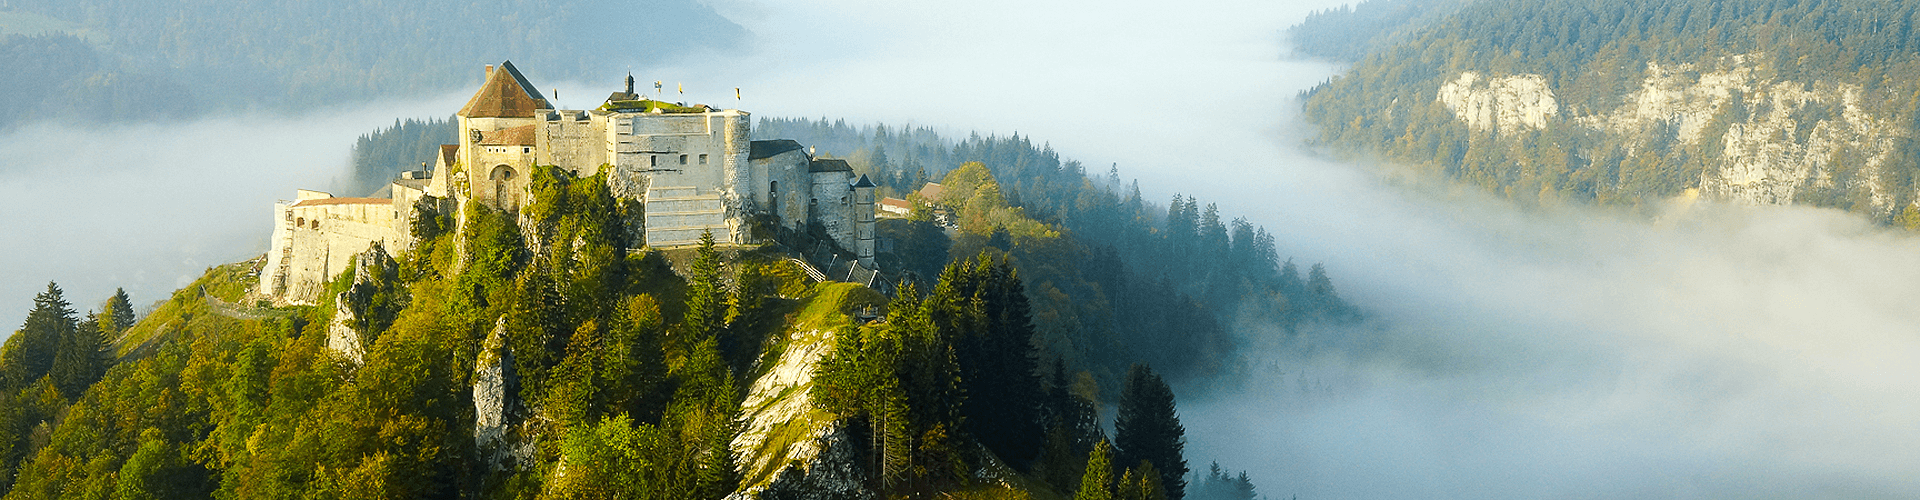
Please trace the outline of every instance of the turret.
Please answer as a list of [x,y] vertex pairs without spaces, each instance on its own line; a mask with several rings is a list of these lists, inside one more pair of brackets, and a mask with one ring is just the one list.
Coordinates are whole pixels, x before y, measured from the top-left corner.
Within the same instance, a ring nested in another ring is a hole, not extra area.
[[854,233],[855,237],[854,250],[861,265],[871,269],[876,267],[874,262],[875,250],[875,201],[874,192],[875,184],[863,174],[852,186],[854,200],[853,207]]

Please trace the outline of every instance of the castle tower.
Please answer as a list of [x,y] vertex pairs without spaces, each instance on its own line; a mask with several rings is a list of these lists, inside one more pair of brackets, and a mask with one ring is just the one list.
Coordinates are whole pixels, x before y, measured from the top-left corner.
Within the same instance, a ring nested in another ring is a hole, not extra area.
[[515,212],[527,202],[525,194],[529,191],[528,175],[536,157],[535,147],[540,117],[553,107],[508,60],[497,69],[488,65],[485,84],[457,114],[461,132],[458,152],[461,174],[451,179],[454,184],[465,183],[466,200],[480,202],[497,209]]
[[875,244],[875,204],[874,191],[875,185],[867,176],[863,175],[852,185],[854,200],[853,206],[854,232],[855,236],[854,251],[860,264],[870,269],[874,268]]

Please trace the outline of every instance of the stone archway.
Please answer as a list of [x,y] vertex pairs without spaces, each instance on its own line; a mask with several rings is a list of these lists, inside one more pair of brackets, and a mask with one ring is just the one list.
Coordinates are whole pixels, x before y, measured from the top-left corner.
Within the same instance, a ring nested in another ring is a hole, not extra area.
[[513,185],[513,181],[517,174],[512,167],[502,164],[493,168],[488,177],[493,183],[493,197],[496,206],[502,210],[515,211],[518,207],[518,192]]

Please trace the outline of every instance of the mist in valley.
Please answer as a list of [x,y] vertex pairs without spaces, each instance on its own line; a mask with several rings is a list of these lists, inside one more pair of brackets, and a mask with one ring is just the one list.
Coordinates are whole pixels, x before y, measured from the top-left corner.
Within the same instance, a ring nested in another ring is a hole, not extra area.
[[[1153,201],[1184,193],[1265,226],[1297,264],[1324,262],[1343,296],[1370,314],[1362,325],[1287,333],[1262,324],[1234,324],[1248,349],[1234,376],[1177,387],[1194,471],[1217,459],[1227,470],[1245,470],[1269,498],[1910,497],[1920,493],[1920,364],[1920,242],[1833,210],[1748,208],[1675,200],[1656,218],[1578,207],[1527,209],[1430,179],[1385,175],[1372,166],[1333,161],[1304,147],[1296,94],[1340,72],[1338,64],[1287,59],[1280,30],[1339,2],[1203,2],[1175,12],[1160,5],[1043,5],[1006,1],[931,6],[855,0],[792,4],[731,0],[709,5],[754,34],[743,51],[651,67],[608,68],[604,81],[548,81],[538,60],[514,60],[536,85],[559,89],[562,107],[591,107],[631,68],[637,80],[685,86],[687,101],[740,106],[760,116],[802,116],[932,126],[944,132],[1029,135],[1099,172],[1114,164]],[[352,105],[293,114],[254,113],[161,124],[99,125],[39,122],[0,135],[12,167],[0,170],[1,233],[10,241],[0,284],[0,324],[17,325],[47,280],[58,281],[83,311],[122,285],[140,305],[162,298],[212,266],[265,252],[272,204],[301,188],[327,188],[342,179],[353,138],[400,118],[445,117],[467,98],[466,91],[429,99]]]

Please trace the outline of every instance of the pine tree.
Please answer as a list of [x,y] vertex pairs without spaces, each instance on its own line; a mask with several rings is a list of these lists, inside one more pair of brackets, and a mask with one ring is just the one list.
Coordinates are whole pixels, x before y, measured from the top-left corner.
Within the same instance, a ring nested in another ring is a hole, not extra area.
[[696,343],[703,339],[716,334],[723,327],[726,310],[726,291],[721,281],[721,260],[715,248],[715,241],[710,230],[702,233],[695,260],[690,267],[691,278],[688,284],[686,310],[682,326],[682,342],[687,344]]
[[78,322],[61,341],[49,373],[58,389],[65,395],[76,397],[103,375],[110,360],[111,348],[105,333],[100,330],[100,322],[97,315],[90,313],[88,319]]
[[1032,347],[1033,325],[1024,287],[1012,266],[1004,261],[997,263],[985,252],[971,262],[949,266],[935,292],[936,324],[952,333],[963,392],[968,395],[964,404],[965,426],[973,436],[1008,462],[1025,469],[1038,457],[1043,439],[1041,386]]
[[1113,500],[1113,494],[1111,456],[1110,445],[1104,440],[1100,440],[1090,454],[1088,460],[1086,469],[1080,487],[1073,500]]
[[101,324],[104,331],[116,338],[121,335],[135,323],[136,317],[128,295],[122,288],[117,288],[115,294],[105,302],[101,315]]
[[[49,282],[46,290],[35,297],[34,306],[20,330],[7,340],[4,348],[0,350],[0,373],[4,373],[4,380],[0,380],[0,389],[11,392],[27,385],[52,371],[57,357],[61,352],[64,342],[70,341],[78,328],[71,305],[64,299],[62,290],[54,282]],[[70,398],[74,394],[64,394]]]
[[1153,464],[1168,499],[1181,500],[1184,496],[1187,467],[1183,457],[1184,429],[1180,424],[1173,394],[1165,382],[1146,365],[1134,365],[1128,373],[1115,422],[1115,443],[1123,463],[1147,462]]
[[1331,280],[1322,264],[1316,263],[1310,269],[1306,286],[1309,299],[1319,312],[1331,317],[1343,316],[1347,308],[1344,302],[1338,295]]

